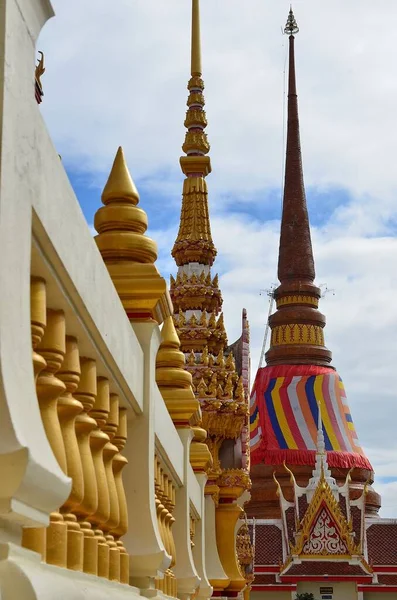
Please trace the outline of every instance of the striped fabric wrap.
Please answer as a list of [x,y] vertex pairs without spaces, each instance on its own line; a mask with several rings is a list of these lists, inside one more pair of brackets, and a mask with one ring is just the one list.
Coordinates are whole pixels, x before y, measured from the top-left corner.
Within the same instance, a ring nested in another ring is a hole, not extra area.
[[314,465],[316,447],[319,404],[320,402],[322,423],[329,465],[333,467],[348,468],[354,467],[373,470],[359,443],[347,401],[343,383],[336,371],[331,368],[309,365],[281,365],[261,368],[257,373],[250,401],[250,436],[251,460],[253,464],[262,463],[276,465],[285,461],[289,464],[302,465]]

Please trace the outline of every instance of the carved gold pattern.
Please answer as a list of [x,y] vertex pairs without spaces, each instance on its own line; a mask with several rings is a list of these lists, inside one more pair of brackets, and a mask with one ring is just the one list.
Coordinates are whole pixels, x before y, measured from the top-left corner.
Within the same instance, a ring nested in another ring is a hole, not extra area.
[[204,265],[212,265],[216,254],[216,250],[212,239],[208,208],[207,193],[208,195],[207,185],[203,177],[192,177],[185,179],[183,187],[183,194],[180,224],[177,238],[172,251],[172,254],[178,266],[186,264],[190,262],[197,262]]
[[290,543],[290,554],[281,570],[284,571],[291,564],[293,556],[297,556],[301,559],[311,559],[315,556],[321,557],[326,556],[331,560],[338,560],[342,559],[349,560],[354,556],[358,556],[366,571],[373,572],[364,558],[362,545],[354,543],[354,534],[351,520],[349,523],[342,511],[338,501],[325,478],[323,467],[320,478],[312,499],[303,518],[298,526],[294,544]]
[[191,153],[207,154],[210,150],[210,146],[207,139],[207,135],[203,131],[195,130],[186,132],[185,136],[185,140],[182,148],[185,153],[189,155]]
[[320,346],[324,346],[324,335],[322,327],[308,324],[298,324],[285,325],[280,325],[273,328],[271,338],[271,346],[275,346],[289,344],[311,344]]
[[296,294],[296,295],[283,296],[276,299],[277,308],[287,305],[307,304],[318,309],[319,299],[313,296]]

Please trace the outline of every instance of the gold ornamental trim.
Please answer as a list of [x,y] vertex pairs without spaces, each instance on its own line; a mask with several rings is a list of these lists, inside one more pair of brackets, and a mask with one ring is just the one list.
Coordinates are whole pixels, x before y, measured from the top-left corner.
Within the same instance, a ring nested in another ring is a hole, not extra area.
[[294,324],[280,325],[273,328],[271,336],[271,346],[276,346],[290,344],[308,344],[321,346],[325,346],[323,328],[319,326],[306,324]]

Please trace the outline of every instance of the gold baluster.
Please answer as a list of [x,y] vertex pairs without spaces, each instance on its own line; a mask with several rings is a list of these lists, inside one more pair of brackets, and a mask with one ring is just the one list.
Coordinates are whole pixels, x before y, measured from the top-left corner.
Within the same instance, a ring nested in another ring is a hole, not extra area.
[[[47,325],[42,340],[36,349],[46,362],[46,367],[38,376],[36,387],[43,425],[52,450],[62,470],[67,473],[66,457],[57,408],[58,397],[66,390],[64,383],[55,375],[61,367],[65,354],[65,317],[63,311],[47,310]],[[46,562],[61,567],[67,567],[67,526],[60,512],[53,512],[50,516],[50,524],[46,532]]]
[[82,502],[74,511],[77,517],[84,536],[83,559],[83,571],[94,575],[98,574],[98,541],[87,518],[96,512],[98,507],[98,489],[92,453],[90,446],[90,435],[97,427],[97,422],[87,414],[94,406],[97,390],[96,365],[94,360],[87,358],[80,358],[81,373],[79,385],[74,395],[83,405],[84,411],[76,416],[76,432],[82,464],[84,487],[84,496]]
[[103,528],[109,549],[109,579],[119,581],[120,579],[120,550],[115,541],[113,535],[109,532],[118,526],[120,518],[120,514],[117,490],[113,470],[113,461],[118,452],[117,446],[111,443],[117,431],[119,422],[119,400],[117,394],[110,394],[110,409],[107,421],[103,428],[108,435],[110,440],[106,445],[104,449],[104,460],[109,492],[110,506],[110,516]]
[[87,518],[90,515],[94,514],[98,507],[98,490],[95,473],[94,463],[90,446],[90,434],[97,426],[96,421],[87,414],[94,406],[97,389],[96,384],[96,366],[95,361],[89,358],[80,358],[80,364],[81,372],[79,385],[74,394],[75,398],[82,403],[84,410],[76,418],[76,428],[77,442],[79,446],[84,482],[84,495],[82,503],[74,510],[84,536],[83,555],[83,572],[98,575],[98,541]]
[[39,373],[46,367],[46,362],[44,358],[35,351],[37,347],[40,343],[43,336],[46,324],[46,283],[44,279],[36,277],[32,277],[31,280],[30,291],[31,313],[31,335],[33,351],[34,378],[36,383]]
[[126,497],[122,477],[122,470],[129,462],[121,453],[125,446],[127,438],[127,410],[124,408],[119,408],[119,425],[115,436],[113,440],[119,451],[113,459],[113,469],[118,498],[119,510],[119,525],[111,532],[120,551],[120,583],[129,583],[129,556],[120,538],[128,531],[128,514]]
[[[30,288],[31,316],[31,336],[33,352],[32,353],[35,383],[38,376],[47,366],[44,358],[36,352],[36,348],[40,343],[43,336],[46,324],[46,284],[44,280],[36,277],[32,277]],[[26,548],[39,553],[44,561],[45,560],[46,546],[46,529],[43,527],[39,528],[24,528],[22,535],[22,545]]]
[[[157,517],[160,536],[164,545],[165,534],[164,533],[162,518],[163,506],[160,499],[161,493],[161,469],[160,464],[157,457],[155,457],[155,500]],[[157,577],[155,581],[156,589],[165,592],[165,583],[164,578]]]
[[93,409],[90,411],[90,415],[96,420],[98,427],[92,431],[90,438],[90,443],[97,483],[98,493],[98,507],[94,514],[87,517],[87,519],[95,528],[94,532],[98,543],[98,576],[108,578],[109,576],[109,547],[107,544],[101,528],[108,520],[110,515],[110,503],[108,486],[104,462],[104,448],[109,441],[108,435],[101,429],[106,423],[110,408],[109,387],[109,383],[107,379],[101,377],[97,379],[97,395]]
[[76,337],[66,336],[66,354],[61,368],[58,372],[58,377],[65,385],[65,392],[61,394],[58,400],[58,412],[65,450],[67,467],[67,474],[72,480],[72,487],[69,497],[60,510],[67,525],[67,567],[72,570],[83,571],[83,533],[80,528],[76,515],[71,512],[80,505],[84,496],[84,486],[82,465],[75,427],[76,418],[83,410],[83,404],[72,396],[78,386],[80,378],[80,366],[78,345]]

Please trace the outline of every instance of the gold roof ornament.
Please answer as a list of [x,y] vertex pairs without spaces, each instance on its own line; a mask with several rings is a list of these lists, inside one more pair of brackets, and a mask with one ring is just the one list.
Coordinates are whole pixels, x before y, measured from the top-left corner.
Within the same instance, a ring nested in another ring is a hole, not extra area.
[[39,104],[42,102],[42,98],[44,94],[41,79],[42,75],[45,73],[44,58],[44,53],[38,50],[40,57],[37,64],[35,68],[35,95],[37,103]]
[[173,312],[165,280],[160,275],[154,263],[157,258],[157,244],[145,234],[148,225],[147,216],[144,210],[137,206],[139,202],[139,195],[128,169],[122,148],[119,147],[109,177],[102,194],[103,206],[95,214],[94,225],[98,233],[95,239],[113,282],[129,318],[141,320],[153,319],[160,323]]
[[185,357],[180,348],[180,342],[176,332],[172,316],[168,316],[164,322],[161,333],[161,341],[156,360],[156,381],[174,424],[178,427],[190,427],[199,425],[201,421],[201,414],[200,405],[194,394],[192,387],[192,376],[185,368]]

